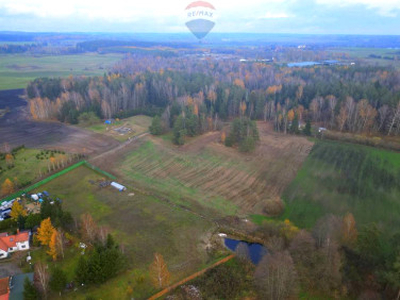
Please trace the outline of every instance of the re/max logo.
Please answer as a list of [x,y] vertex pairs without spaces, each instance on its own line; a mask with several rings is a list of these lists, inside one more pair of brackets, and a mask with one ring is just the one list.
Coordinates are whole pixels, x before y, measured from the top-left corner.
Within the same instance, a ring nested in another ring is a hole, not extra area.
[[196,11],[190,12],[188,13],[188,17],[198,17],[202,16],[209,17],[213,17],[213,12],[198,10],[200,11]]

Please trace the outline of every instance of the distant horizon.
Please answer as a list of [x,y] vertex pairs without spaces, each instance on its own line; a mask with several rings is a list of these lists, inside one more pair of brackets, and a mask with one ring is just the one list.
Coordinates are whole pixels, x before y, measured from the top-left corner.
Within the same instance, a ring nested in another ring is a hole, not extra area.
[[[145,35],[149,34],[170,35],[182,35],[180,34],[189,35],[192,33],[183,31],[179,32],[134,32],[112,31],[37,31],[15,30],[0,30],[0,33],[16,33],[39,34],[58,34],[62,33],[67,34],[106,34],[113,35],[111,34],[124,35],[138,35],[136,34]],[[239,34],[266,35],[300,35],[304,36],[308,35],[313,36],[387,36],[400,37],[400,34],[384,34],[354,33],[296,33],[284,32],[280,33],[266,32],[265,33],[259,32],[222,32],[216,31],[218,32],[211,32],[207,35],[224,34],[232,35],[236,34],[241,35]]]
[[[260,33],[297,34],[385,35],[400,35],[400,0],[249,0],[240,4],[227,0],[207,0],[215,9],[213,32],[226,33]],[[62,2],[46,0],[0,0],[0,31],[41,32],[82,32],[127,33],[131,32],[168,33],[184,33],[187,14],[184,9],[194,0],[172,0],[164,2],[149,0],[142,2],[128,2],[124,0],[115,0],[111,2],[103,0],[71,0]]]

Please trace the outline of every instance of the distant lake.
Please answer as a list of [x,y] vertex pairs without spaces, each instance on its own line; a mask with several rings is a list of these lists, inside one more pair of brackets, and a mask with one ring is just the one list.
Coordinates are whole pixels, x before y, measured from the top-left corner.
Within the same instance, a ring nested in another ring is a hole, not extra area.
[[308,61],[306,62],[300,62],[292,63],[288,63],[288,67],[308,67],[317,65],[321,65],[322,64],[318,62]]
[[241,243],[245,244],[248,248],[251,261],[256,265],[260,262],[264,255],[268,252],[266,248],[263,245],[254,243],[248,243],[248,242],[225,238],[225,246],[229,249],[234,252],[239,244]]

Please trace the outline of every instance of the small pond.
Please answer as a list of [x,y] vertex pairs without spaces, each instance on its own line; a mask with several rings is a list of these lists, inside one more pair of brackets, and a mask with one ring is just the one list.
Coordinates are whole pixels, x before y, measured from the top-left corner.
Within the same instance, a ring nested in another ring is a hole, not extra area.
[[243,241],[226,238],[225,237],[224,242],[226,247],[230,250],[234,252],[239,244],[243,244],[247,246],[249,255],[252,262],[256,265],[260,262],[264,255],[267,254],[267,250],[263,245],[254,243],[250,243]]

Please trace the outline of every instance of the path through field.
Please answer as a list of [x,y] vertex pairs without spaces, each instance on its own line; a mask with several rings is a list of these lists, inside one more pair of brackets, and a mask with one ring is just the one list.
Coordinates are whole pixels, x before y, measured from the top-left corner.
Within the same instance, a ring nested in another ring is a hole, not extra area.
[[229,256],[204,269],[191,275],[171,286],[163,290],[149,298],[148,300],[155,300],[160,298],[164,296],[173,290],[182,285],[202,275],[208,271],[218,266],[227,262],[235,257],[235,255],[233,254]]
[[313,143],[302,137],[277,134],[266,123],[258,123],[261,141],[255,152],[250,154],[241,154],[236,149],[228,148],[218,142],[220,133],[210,133],[194,139],[182,147],[175,147],[169,142],[157,137],[149,136],[144,138],[144,142],[124,155],[114,158],[120,162],[115,164],[114,172],[147,188],[160,191],[179,202],[194,203],[222,212],[229,215],[255,213],[263,213],[267,201],[279,199],[281,194],[296,175],[303,162],[311,150]]

